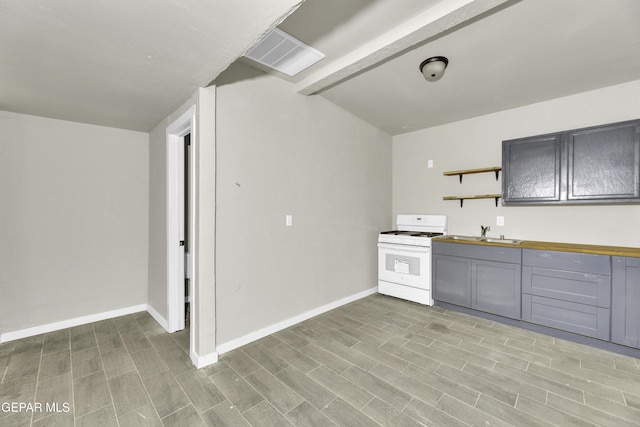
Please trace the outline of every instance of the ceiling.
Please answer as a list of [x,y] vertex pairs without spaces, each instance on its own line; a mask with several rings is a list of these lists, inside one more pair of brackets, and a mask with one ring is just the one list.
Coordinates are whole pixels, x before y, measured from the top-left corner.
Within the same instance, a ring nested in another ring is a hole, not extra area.
[[[292,78],[270,70],[245,58],[239,60],[291,82],[293,90],[304,96],[322,96],[393,135],[629,81],[640,79],[640,0],[372,0],[305,0],[229,0],[90,0],[0,0],[0,110],[5,110],[147,132],[184,102],[201,86],[206,86],[275,25],[326,55],[325,59]],[[417,69],[423,59],[439,55],[449,57],[449,66],[442,80],[427,83]]]
[[9,111],[147,132],[191,97],[198,87],[205,86],[265,33],[279,23],[300,4],[302,0],[73,0],[0,0],[0,110]]
[[[394,135],[634,80],[640,79],[640,0],[528,0],[497,2],[387,0],[359,1],[363,9],[353,12],[322,35],[313,25],[305,25],[321,12],[315,8],[328,0],[308,0],[279,27],[319,50],[332,53],[294,81],[300,94],[317,93],[389,133]],[[444,77],[436,82],[427,82],[419,72],[419,65],[424,59],[439,55],[446,56],[450,61]],[[383,27],[392,21],[395,29],[411,27],[410,18],[420,16],[421,34],[437,33],[411,46],[403,47],[397,31]],[[379,45],[361,48],[358,56],[352,54],[351,33],[356,28],[369,38],[378,37]],[[338,70],[348,68],[353,68],[345,77],[325,78]],[[374,58],[359,69],[353,66],[366,55]],[[403,22],[398,9],[410,11]],[[376,22],[377,28],[366,27],[366,22]],[[329,9],[338,7],[339,0],[334,0]],[[443,28],[443,20],[450,28]]]

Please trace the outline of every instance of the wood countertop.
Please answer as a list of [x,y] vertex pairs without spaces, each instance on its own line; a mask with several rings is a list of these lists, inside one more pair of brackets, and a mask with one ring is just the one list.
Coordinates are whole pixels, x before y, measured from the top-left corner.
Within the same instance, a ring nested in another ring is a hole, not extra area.
[[441,237],[434,237],[433,240],[444,242],[476,245],[497,246],[528,249],[554,251],[571,252],[591,254],[617,256],[634,257],[640,258],[640,248],[612,246],[565,243],[553,242],[532,241],[524,240],[519,244],[515,245],[511,244],[503,244],[495,241],[489,242],[481,241],[459,240],[449,239],[445,236]]

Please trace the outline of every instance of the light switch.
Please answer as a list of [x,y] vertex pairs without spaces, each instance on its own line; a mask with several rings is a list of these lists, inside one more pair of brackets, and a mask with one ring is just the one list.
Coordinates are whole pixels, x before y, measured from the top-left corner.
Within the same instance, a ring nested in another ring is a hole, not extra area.
[[504,216],[497,216],[496,221],[496,226],[504,226]]
[[428,168],[433,168],[433,160],[428,160]]
[[292,215],[286,215],[285,220],[286,227],[287,226],[292,226]]

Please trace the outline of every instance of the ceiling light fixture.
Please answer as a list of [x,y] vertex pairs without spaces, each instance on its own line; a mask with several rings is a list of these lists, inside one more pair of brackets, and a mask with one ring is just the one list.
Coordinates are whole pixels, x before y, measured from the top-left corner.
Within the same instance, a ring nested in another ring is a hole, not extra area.
[[440,56],[436,56],[427,59],[422,62],[419,67],[420,71],[423,75],[425,79],[432,82],[438,80],[442,77],[447,66],[449,61],[446,57]]

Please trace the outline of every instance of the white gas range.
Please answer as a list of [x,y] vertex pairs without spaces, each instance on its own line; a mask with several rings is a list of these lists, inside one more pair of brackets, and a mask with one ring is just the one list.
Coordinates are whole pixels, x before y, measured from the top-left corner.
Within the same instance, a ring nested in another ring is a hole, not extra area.
[[380,233],[378,240],[378,292],[384,294],[428,305],[433,305],[433,299],[431,285],[431,238],[447,234],[447,217],[443,215],[398,215],[396,222],[397,229]]

